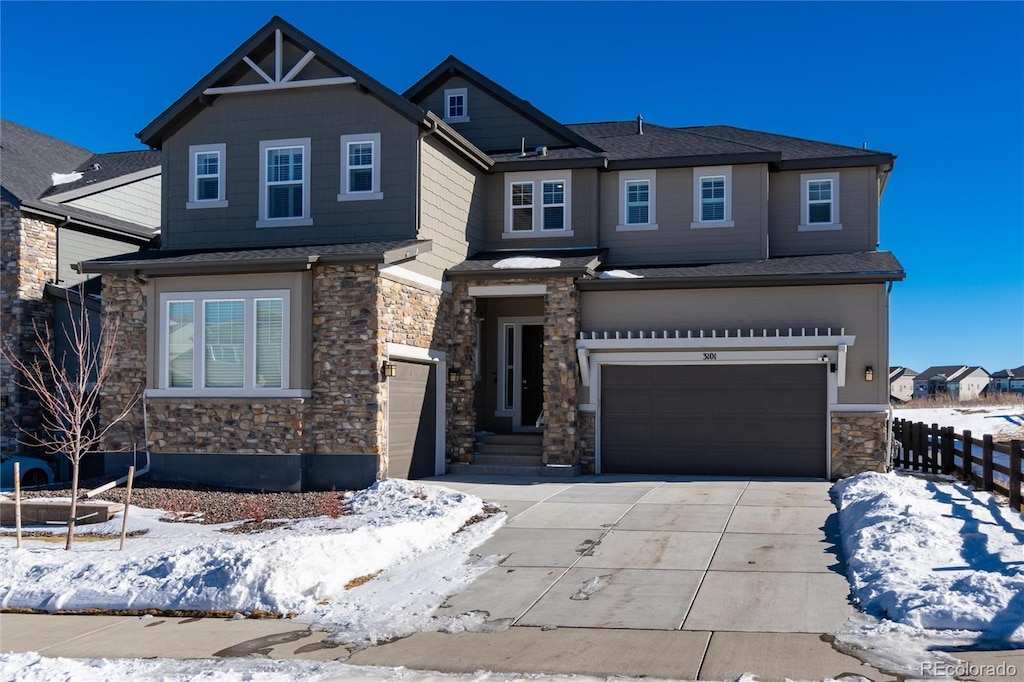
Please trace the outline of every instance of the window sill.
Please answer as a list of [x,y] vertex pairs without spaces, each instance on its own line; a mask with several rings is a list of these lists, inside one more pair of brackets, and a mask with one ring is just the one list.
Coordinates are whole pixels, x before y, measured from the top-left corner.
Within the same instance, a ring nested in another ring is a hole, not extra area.
[[383,192],[360,192],[356,193],[340,193],[337,197],[338,202],[371,200],[379,200],[383,199]]
[[574,234],[572,230],[550,230],[546,231],[534,231],[512,232],[504,232],[501,239],[538,238],[547,238],[570,237]]
[[802,224],[797,227],[798,232],[829,231],[837,231],[842,230],[842,224],[836,223],[830,223],[828,224]]
[[177,398],[188,399],[221,398],[270,399],[305,398],[311,397],[311,389],[182,389],[165,388],[161,389],[146,389],[144,398]]
[[705,229],[726,228],[730,228],[736,226],[733,220],[724,220],[722,221],[691,222],[690,227],[692,229]]
[[659,229],[658,223],[646,223],[644,224],[622,224],[616,225],[616,231],[622,232],[625,231],[655,231]]
[[186,209],[195,209],[218,208],[224,208],[228,207],[228,200],[218,200],[216,201],[190,201],[186,203]]
[[459,117],[447,117],[443,119],[446,123],[461,123],[470,121],[470,116],[461,116]]
[[256,221],[256,228],[262,228],[289,227],[297,227],[312,226],[313,222],[312,218],[291,218],[287,219],[264,219]]

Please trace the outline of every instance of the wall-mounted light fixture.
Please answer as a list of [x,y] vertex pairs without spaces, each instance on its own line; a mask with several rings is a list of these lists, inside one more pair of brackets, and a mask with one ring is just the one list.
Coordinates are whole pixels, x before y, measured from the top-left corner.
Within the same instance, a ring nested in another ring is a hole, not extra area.
[[874,377],[873,367],[868,365],[865,369],[865,373],[864,375],[865,381],[869,382],[873,381]]
[[382,373],[385,378],[395,377],[397,373],[397,368],[396,364],[388,361],[385,361],[382,366]]
[[459,369],[452,367],[448,369],[448,383],[455,383],[459,381],[460,376]]

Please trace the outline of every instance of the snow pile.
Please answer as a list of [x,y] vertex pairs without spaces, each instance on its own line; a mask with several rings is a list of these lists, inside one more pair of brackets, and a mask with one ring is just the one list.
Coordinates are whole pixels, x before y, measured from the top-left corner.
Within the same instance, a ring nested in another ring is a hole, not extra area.
[[896,622],[900,629],[959,630],[958,636],[998,646],[1024,645],[1024,520],[1018,513],[997,505],[992,496],[956,482],[942,483],[905,476],[870,473],[841,480],[833,487],[853,595],[867,613]]
[[81,172],[63,173],[55,173],[57,172],[51,174],[51,181],[53,186],[72,183],[82,179],[83,175]]
[[541,269],[556,268],[561,266],[561,260],[539,257],[519,256],[506,258],[496,262],[491,266],[496,269]]
[[81,543],[69,554],[59,544],[27,541],[28,549],[17,551],[12,537],[0,538],[0,608],[24,607],[51,611],[86,609],[146,609],[289,613],[336,633],[338,641],[367,643],[424,629],[458,629],[461,625],[448,619],[435,625],[431,614],[447,598],[497,562],[496,556],[466,563],[470,550],[484,541],[505,518],[501,515],[465,525],[484,510],[482,500],[472,495],[391,478],[347,497],[347,507],[352,513],[335,519],[325,516],[288,522],[277,528],[254,534],[227,534],[219,531],[226,526],[154,523],[154,513],[132,508],[128,519],[151,529],[145,536],[129,539],[124,552],[117,551],[118,540]]
[[643,276],[638,274],[633,273],[626,270],[618,269],[605,271],[598,274],[598,279],[634,279],[643,278]]

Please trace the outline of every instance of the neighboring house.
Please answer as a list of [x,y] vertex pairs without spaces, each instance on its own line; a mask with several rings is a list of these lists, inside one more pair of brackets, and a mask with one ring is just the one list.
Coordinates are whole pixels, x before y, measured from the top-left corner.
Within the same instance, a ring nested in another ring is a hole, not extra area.
[[992,374],[990,378],[989,390],[994,392],[1003,393],[1011,393],[1024,394],[1024,365],[1013,369],[1006,369],[998,371]]
[[[162,249],[82,263],[83,272],[104,274],[104,313],[119,319],[126,341],[111,392],[146,388],[146,399],[118,435],[121,443],[148,441],[155,475],[269,489],[365,485],[377,477],[426,477],[475,459],[481,438],[510,463],[533,462],[543,474],[586,472],[831,476],[885,468],[887,448],[888,287],[905,276],[894,255],[878,250],[878,203],[895,159],[891,154],[723,126],[668,128],[633,121],[564,125],[453,57],[446,60],[400,96],[278,17],[273,19],[140,132],[142,142],[163,151]],[[486,455],[462,467],[483,472]]]
[[938,395],[947,395],[960,400],[969,400],[977,398],[985,391],[989,384],[990,378],[988,373],[983,368],[975,366],[937,366],[929,368],[917,375],[914,379],[914,398],[925,398]]
[[914,397],[914,378],[918,375],[915,371],[905,367],[897,367],[889,367],[890,398],[893,402],[906,402]]
[[[0,217],[2,221],[2,283],[0,297],[3,345],[29,355],[36,346],[35,328],[67,315],[66,305],[55,307],[55,301],[67,301],[77,307],[82,294],[97,296],[99,279],[86,283],[87,277],[70,266],[82,260],[137,251],[149,245],[160,226],[160,153],[149,151],[97,154],[7,120],[0,120]],[[0,449],[10,454],[23,450],[15,424],[34,430],[39,420],[37,399],[17,386],[8,363],[0,359],[0,383],[2,387],[2,431]],[[59,330],[54,334],[58,344],[65,338]]]

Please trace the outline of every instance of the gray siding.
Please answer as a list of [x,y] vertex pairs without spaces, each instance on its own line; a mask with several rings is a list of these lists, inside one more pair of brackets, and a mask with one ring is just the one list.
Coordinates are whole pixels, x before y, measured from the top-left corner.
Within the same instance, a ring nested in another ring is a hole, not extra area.
[[58,242],[58,279],[61,286],[69,287],[96,276],[91,274],[81,275],[72,268],[73,264],[84,261],[139,251],[139,246],[92,234],[84,233],[65,228],[60,230]]
[[[837,334],[840,327],[857,338],[847,355],[847,386],[839,389],[839,403],[880,404],[888,402],[888,383],[886,379],[888,356],[887,297],[884,284],[716,289],[609,291],[585,291],[581,293],[581,331],[704,329],[831,327]],[[875,380],[869,383],[863,379],[866,365],[874,368]]]
[[771,174],[768,218],[770,253],[771,257],[867,251],[876,249],[878,242],[878,185],[875,167],[839,169],[839,218],[842,230],[799,232],[798,227],[801,220],[801,175],[816,171],[788,171]]
[[519,150],[524,137],[527,150],[541,146],[565,145],[565,141],[547,131],[485,92],[460,77],[453,77],[419,101],[419,105],[432,111],[443,118],[445,113],[444,89],[467,88],[469,121],[449,124],[480,149],[491,152]]
[[[573,235],[564,237],[549,236],[508,239],[503,238],[505,226],[505,174],[488,175],[485,182],[486,218],[485,249],[524,249],[596,246],[598,239],[598,214],[599,194],[598,171],[593,169],[575,169],[565,173],[571,180],[570,198],[571,206],[570,218]],[[536,202],[540,201],[538,192]]]
[[657,169],[655,217],[658,230],[619,231],[621,195],[619,172],[604,173],[600,179],[600,246],[609,248],[608,263],[612,265],[639,265],[750,260],[764,258],[766,252],[765,227],[763,214],[766,200],[767,168],[765,164],[732,166],[732,227],[708,228],[692,228],[694,209],[693,169]]
[[[272,92],[222,95],[168,140],[163,149],[163,240],[166,248],[270,246],[363,241],[408,238],[414,236],[417,126],[353,86],[334,86]],[[259,213],[259,141],[311,137],[310,166],[310,209],[313,227],[255,228]],[[341,183],[341,134],[381,133],[381,200],[338,202]],[[226,143],[226,196],[228,207],[187,210],[189,175],[189,145]]]
[[421,146],[421,209],[419,238],[433,240],[432,250],[408,266],[423,273],[440,279],[445,269],[464,260],[471,249],[478,250],[483,241],[484,185],[481,172],[457,157],[455,153],[431,136],[426,136]]
[[153,228],[160,228],[160,219],[161,177],[157,175],[152,177],[103,191],[67,202],[69,205]]

